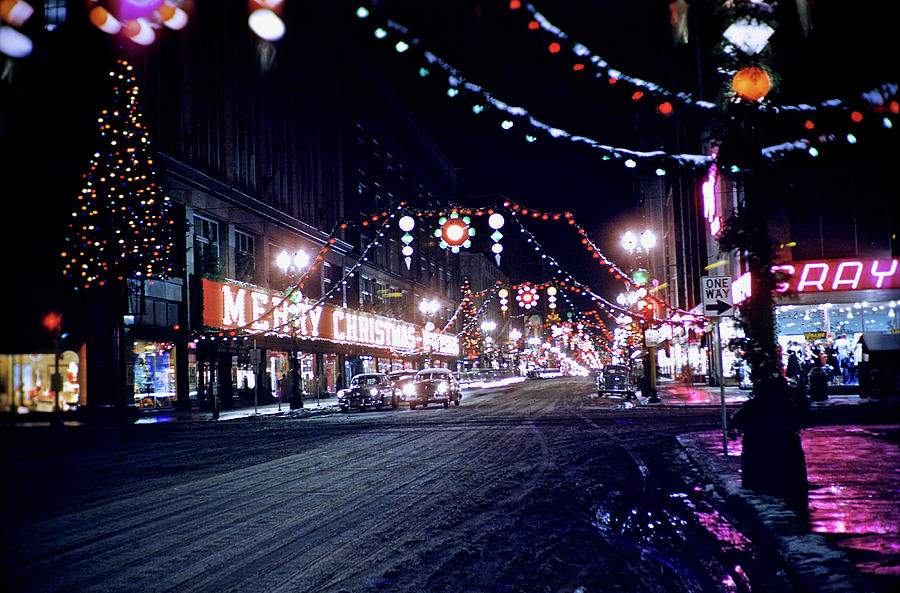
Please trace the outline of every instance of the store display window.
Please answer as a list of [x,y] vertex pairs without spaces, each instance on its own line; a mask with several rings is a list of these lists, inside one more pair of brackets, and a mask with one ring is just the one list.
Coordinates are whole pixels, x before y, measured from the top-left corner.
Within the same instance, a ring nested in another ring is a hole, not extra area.
[[[54,353],[33,353],[0,355],[0,408],[18,413],[39,412],[52,412],[56,403],[56,395],[52,388],[52,378],[56,370],[56,357]],[[71,411],[84,404],[83,376],[81,358],[78,353],[68,350],[61,353],[59,363],[59,371],[62,381],[62,389],[59,395],[59,406],[61,411]]]
[[156,342],[136,340],[133,347],[133,360],[129,370],[129,382],[133,387],[134,405],[140,408],[145,408],[175,406],[176,398],[176,383],[175,350],[174,344],[167,342]]

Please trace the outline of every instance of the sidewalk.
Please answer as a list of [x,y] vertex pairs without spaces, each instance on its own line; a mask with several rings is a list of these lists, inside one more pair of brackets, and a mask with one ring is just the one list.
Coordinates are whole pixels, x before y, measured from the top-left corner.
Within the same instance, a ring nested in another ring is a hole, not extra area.
[[[665,406],[721,406],[720,388],[710,386],[704,383],[697,383],[687,384],[666,379],[659,379],[657,386],[657,394],[661,402],[650,404],[640,391],[642,405]],[[851,405],[869,402],[855,393],[851,393],[847,386],[837,386],[841,389],[830,386],[826,401],[820,402],[811,402],[813,407],[841,405]],[[737,406],[748,400],[751,392],[734,386],[726,386],[724,390],[726,406]]]
[[898,590],[900,586],[900,471],[900,404],[899,400],[873,401],[843,394],[814,404],[811,413],[829,425],[812,426],[800,432],[806,458],[809,499],[806,516],[799,516],[778,499],[741,488],[741,440],[728,440],[728,456],[723,455],[721,430],[683,434],[677,438],[686,454],[724,502],[723,513],[758,544],[774,551],[783,559],[790,578],[803,591],[830,593],[878,593]]

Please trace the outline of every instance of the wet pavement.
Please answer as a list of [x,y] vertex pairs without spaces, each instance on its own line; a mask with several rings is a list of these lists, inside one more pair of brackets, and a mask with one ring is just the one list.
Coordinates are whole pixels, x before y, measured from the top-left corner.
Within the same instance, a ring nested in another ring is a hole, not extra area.
[[811,591],[835,592],[840,591],[896,591],[900,581],[900,424],[810,427],[800,432],[806,458],[809,487],[808,516],[798,516],[777,500],[741,488],[740,471],[741,441],[729,440],[729,457],[722,455],[721,432],[713,431],[680,435],[679,440],[691,459],[713,483],[735,515],[742,531],[768,541],[785,559],[799,580]]

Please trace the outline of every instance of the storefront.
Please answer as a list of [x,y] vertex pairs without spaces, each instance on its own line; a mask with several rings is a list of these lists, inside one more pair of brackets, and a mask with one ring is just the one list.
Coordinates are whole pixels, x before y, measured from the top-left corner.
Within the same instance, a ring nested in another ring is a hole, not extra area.
[[58,369],[60,379],[58,404],[61,411],[72,411],[86,404],[86,397],[84,362],[85,352],[83,346],[79,351],[65,350],[61,352],[58,361],[55,353],[46,353],[6,354],[0,355],[0,411],[19,413],[38,412],[53,412],[57,403],[57,394],[54,389],[53,378]]
[[[860,338],[865,333],[900,333],[897,308],[900,298],[900,259],[856,259],[796,261],[773,268],[791,274],[790,280],[778,286],[775,311],[777,338],[782,350],[785,366],[790,350],[796,350],[803,356],[818,351],[842,350],[834,353],[838,359],[847,358],[848,347],[855,363],[861,354]],[[746,278],[739,278],[733,285],[736,303],[747,296],[745,287],[750,285]]]
[[[217,359],[219,374],[228,351],[233,350],[234,386],[240,391],[244,378],[252,391],[260,376],[265,378],[264,391],[277,397],[279,384],[290,368],[291,352],[296,355],[305,394],[332,393],[346,385],[354,375],[364,372],[386,372],[419,367],[427,357],[434,366],[446,366],[460,355],[457,337],[428,331],[404,321],[326,304],[317,305],[297,293],[288,298],[283,294],[252,285],[203,279],[204,325],[220,330],[193,343],[195,368],[205,360]],[[222,385],[210,376],[206,381],[195,380],[198,390],[200,385]],[[239,363],[244,356],[250,363],[243,369]]]

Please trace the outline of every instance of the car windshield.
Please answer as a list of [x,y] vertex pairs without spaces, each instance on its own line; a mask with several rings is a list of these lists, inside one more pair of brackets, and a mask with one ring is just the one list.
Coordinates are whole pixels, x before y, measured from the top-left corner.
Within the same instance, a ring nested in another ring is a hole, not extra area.
[[449,380],[451,376],[449,372],[431,371],[422,371],[417,374],[415,378],[416,381],[439,380]]
[[381,383],[381,378],[377,376],[369,375],[361,375],[354,377],[351,381],[351,387],[356,387],[368,385],[377,385]]

